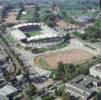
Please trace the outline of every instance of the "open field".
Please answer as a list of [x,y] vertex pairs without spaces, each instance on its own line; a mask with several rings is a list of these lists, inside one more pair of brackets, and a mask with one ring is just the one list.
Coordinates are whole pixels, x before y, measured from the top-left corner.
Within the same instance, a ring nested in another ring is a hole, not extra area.
[[20,22],[16,19],[17,15],[17,12],[9,12],[6,18],[5,19],[5,23],[17,23]]
[[30,32],[25,34],[28,36],[34,36],[42,34],[38,31],[38,33],[36,30],[35,32]]
[[88,60],[92,58],[94,56],[92,54],[86,51],[80,50],[81,49],[77,49],[75,50],[65,51],[60,53],[52,54],[47,55],[43,56],[36,57],[35,61],[36,63],[37,64],[41,66],[41,67],[44,66],[43,68],[50,69],[56,69],[58,64],[58,62],[62,61],[62,62],[66,64],[71,63],[80,63]]

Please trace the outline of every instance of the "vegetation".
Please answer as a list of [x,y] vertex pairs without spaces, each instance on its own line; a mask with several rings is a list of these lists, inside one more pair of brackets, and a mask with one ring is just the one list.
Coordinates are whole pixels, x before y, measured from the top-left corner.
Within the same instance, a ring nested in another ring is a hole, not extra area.
[[65,92],[65,86],[63,86],[61,87],[56,89],[55,92],[56,96],[63,98],[61,99],[64,100],[72,100],[71,97],[70,93],[69,92]]
[[33,22],[40,22],[40,13],[39,15],[40,8],[36,5],[34,10],[33,17]]
[[94,100],[101,100],[101,93],[97,93],[94,97]]
[[81,34],[78,32],[73,32],[72,34],[78,37],[81,37]]
[[77,0],[71,1],[73,0],[69,1],[71,0],[63,0],[65,1],[60,4],[62,5],[59,5],[60,9],[62,9],[62,12],[64,12],[69,16],[83,16],[81,15],[90,16],[96,16],[96,12],[92,12],[90,14],[88,10],[94,9],[98,9],[99,5],[99,3],[98,2],[94,2],[93,0],[92,1],[86,0]]
[[96,20],[93,26],[88,27],[85,31],[85,33],[81,35],[81,37],[83,40],[87,40],[93,42],[101,41],[101,18],[100,18]]
[[35,59],[36,61],[35,60],[36,64],[37,64],[41,67],[45,69],[49,69],[49,66],[45,60],[44,57],[39,57],[37,61],[37,58]]
[[43,53],[47,51],[55,50],[63,48],[68,45],[66,44],[68,43],[62,43],[60,44],[46,48],[36,48],[32,49],[32,52],[37,54],[38,53]]
[[46,48],[35,48],[31,51],[36,54],[38,53],[42,53],[46,51]]
[[[48,26],[53,27],[55,26],[55,19],[57,18],[61,18],[59,12],[55,10],[57,9],[55,9],[56,5],[54,3],[52,6],[52,12],[51,10],[47,10],[45,11],[45,15],[43,16],[43,20]],[[58,13],[56,14],[53,13],[54,10]]]
[[94,65],[101,62],[101,56],[96,56],[98,57],[93,57],[93,59],[84,63],[80,64],[74,64],[76,65],[72,64],[65,64],[61,62],[58,63],[58,69],[55,73],[55,79],[57,80],[61,80],[66,81],[70,80],[76,76],[82,74],[89,74],[89,68]]
[[53,100],[56,99],[52,96],[44,96],[43,95],[42,100]]
[[[65,22],[71,23],[73,24],[77,23],[73,20],[73,18],[67,15],[63,15],[65,16],[63,17]],[[63,14],[65,14],[64,12]]]
[[16,18],[18,21],[20,19],[23,11],[25,11],[24,5],[22,4],[21,3],[19,12]]
[[33,36],[42,34],[38,31],[36,31],[32,32],[26,33],[27,36]]

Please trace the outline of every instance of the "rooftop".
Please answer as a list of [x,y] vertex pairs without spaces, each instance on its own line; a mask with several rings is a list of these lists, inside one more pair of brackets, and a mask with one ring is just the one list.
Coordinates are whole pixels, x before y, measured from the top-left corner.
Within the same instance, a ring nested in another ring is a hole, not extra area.
[[94,18],[87,16],[80,16],[75,20],[78,22],[88,22],[92,20]]
[[0,95],[5,96],[7,96],[13,93],[17,92],[17,89],[10,85],[5,85],[4,87],[0,89]]
[[9,100],[7,97],[3,96],[0,95],[0,100]]
[[93,67],[89,68],[97,71],[101,71],[101,64],[96,64],[98,65],[94,65]]
[[79,75],[79,76],[72,80],[68,82],[66,86],[68,87],[69,91],[71,91],[81,95],[82,96],[86,97],[93,93],[94,92],[97,85],[97,84],[101,82],[100,80],[93,78],[89,76],[83,75]]

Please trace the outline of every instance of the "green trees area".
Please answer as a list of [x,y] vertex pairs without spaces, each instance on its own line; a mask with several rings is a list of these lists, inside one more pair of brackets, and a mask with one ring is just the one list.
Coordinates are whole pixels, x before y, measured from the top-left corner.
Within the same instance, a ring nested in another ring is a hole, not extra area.
[[89,68],[94,65],[101,62],[101,56],[96,56],[98,57],[93,57],[92,59],[80,64],[65,64],[61,62],[58,63],[58,69],[55,73],[55,75],[54,79],[59,80],[63,80],[61,81],[67,82],[67,81],[72,79],[78,75],[83,74],[87,74],[85,75],[89,74]]
[[52,96],[44,96],[43,95],[42,100],[54,100],[54,97]]
[[88,27],[85,31],[85,34],[82,34],[81,37],[83,40],[89,40],[91,42],[96,42],[101,41],[101,18],[100,18],[96,20],[93,26]]
[[60,88],[55,90],[56,97],[57,96],[62,98],[62,100],[71,100],[70,95],[70,93],[69,92],[65,92],[65,87],[64,86]]
[[97,93],[94,98],[94,100],[101,100],[101,92],[99,93]]
[[[62,99],[60,100],[74,100],[72,99],[71,98],[70,93],[69,92],[65,92],[65,87],[64,86],[60,88],[56,88],[55,90],[55,94],[57,98],[58,97]],[[46,95],[48,96],[44,96],[43,95],[42,100],[55,100],[55,97],[53,96],[52,96]]]
[[34,10],[33,17],[33,22],[39,22],[40,20],[40,13],[39,15],[40,8],[36,5]]
[[23,4],[20,4],[20,9],[18,14],[16,18],[18,20],[22,19],[21,18],[22,12],[25,11],[25,8]]

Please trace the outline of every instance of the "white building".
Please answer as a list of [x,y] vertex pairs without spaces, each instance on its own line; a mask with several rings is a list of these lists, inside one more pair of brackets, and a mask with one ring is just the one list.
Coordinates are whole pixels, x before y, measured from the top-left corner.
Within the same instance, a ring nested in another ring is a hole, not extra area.
[[96,64],[98,65],[94,65],[94,66],[90,68],[90,75],[91,75],[97,78],[97,77],[101,78],[101,64]]
[[8,100],[10,99],[4,96],[0,95],[0,100]]
[[76,20],[76,22],[85,23],[89,23],[93,21],[93,18],[88,16],[80,16],[74,20]]
[[72,97],[73,96],[77,98],[79,98],[79,100],[92,100],[90,99],[94,96],[97,89],[97,86],[98,88],[101,84],[101,81],[97,79],[84,75],[80,75],[78,76],[72,80],[66,83],[65,86],[66,86],[65,91],[70,93]]
[[[0,95],[5,96],[9,96],[17,92],[18,90],[14,87],[10,85],[6,84],[8,85],[3,86],[5,87],[0,88]],[[1,99],[0,98],[0,100],[1,100]]]

